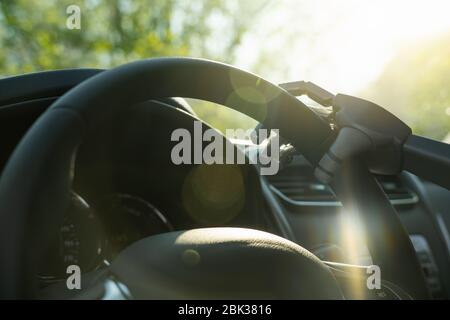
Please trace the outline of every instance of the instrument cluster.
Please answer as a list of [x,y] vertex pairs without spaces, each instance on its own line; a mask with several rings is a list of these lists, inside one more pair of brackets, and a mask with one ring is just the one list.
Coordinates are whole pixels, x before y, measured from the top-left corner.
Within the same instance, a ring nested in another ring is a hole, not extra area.
[[70,205],[64,216],[63,221],[58,231],[54,236],[50,246],[47,251],[44,264],[40,269],[39,276],[43,283],[61,280],[67,276],[66,272],[68,265],[77,265],[83,273],[97,269],[113,260],[124,248],[141,239],[157,234],[172,231],[173,227],[161,211],[149,202],[139,197],[127,194],[114,194],[103,197],[96,205],[94,209],[76,193],[72,192]]

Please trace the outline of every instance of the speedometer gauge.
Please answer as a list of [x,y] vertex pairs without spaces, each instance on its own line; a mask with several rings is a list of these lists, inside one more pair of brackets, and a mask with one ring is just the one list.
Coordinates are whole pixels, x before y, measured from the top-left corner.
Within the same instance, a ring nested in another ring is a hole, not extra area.
[[107,256],[112,259],[125,248],[135,242],[143,238],[157,234],[172,231],[173,227],[161,211],[144,199],[134,196],[126,194],[114,194],[103,199],[97,209],[98,209],[105,227],[108,239],[108,252]]
[[99,265],[102,260],[102,252],[104,249],[104,234],[99,221],[89,206],[79,195],[72,193],[71,198],[71,202],[69,208],[64,216],[63,222],[59,229],[59,232],[54,237],[50,247],[47,252],[44,264],[41,268],[40,275],[41,280],[57,280],[67,276],[66,270],[69,265],[78,265],[83,273],[90,271]]

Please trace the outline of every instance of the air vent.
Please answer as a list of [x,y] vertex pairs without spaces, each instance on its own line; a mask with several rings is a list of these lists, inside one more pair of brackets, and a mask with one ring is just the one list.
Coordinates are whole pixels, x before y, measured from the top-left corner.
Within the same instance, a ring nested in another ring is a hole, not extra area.
[[[334,196],[329,187],[319,182],[314,176],[311,167],[298,162],[290,166],[281,171],[276,175],[272,176],[268,176],[271,190],[282,199],[292,205],[305,206],[340,206],[341,204]],[[377,178],[392,204],[397,205],[410,205],[418,202],[418,198],[416,194],[405,186],[399,178],[395,177],[379,177]]]

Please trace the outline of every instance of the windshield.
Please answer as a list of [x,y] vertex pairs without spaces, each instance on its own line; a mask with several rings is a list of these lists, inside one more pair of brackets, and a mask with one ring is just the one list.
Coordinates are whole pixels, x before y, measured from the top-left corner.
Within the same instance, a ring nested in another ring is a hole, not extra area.
[[[161,56],[190,56],[207,58],[233,64],[258,74],[275,83],[299,80],[312,81],[332,92],[356,95],[373,101],[387,108],[411,126],[416,134],[450,142],[450,20],[448,16],[450,2],[446,0],[409,1],[313,0],[255,0],[249,1],[227,0],[151,0],[86,0],[82,1],[38,0],[0,1],[0,76],[6,76],[51,69],[83,67],[108,68],[138,59]],[[200,117],[219,129],[255,126],[254,121],[227,108],[215,108],[208,103],[191,101],[194,109]]]

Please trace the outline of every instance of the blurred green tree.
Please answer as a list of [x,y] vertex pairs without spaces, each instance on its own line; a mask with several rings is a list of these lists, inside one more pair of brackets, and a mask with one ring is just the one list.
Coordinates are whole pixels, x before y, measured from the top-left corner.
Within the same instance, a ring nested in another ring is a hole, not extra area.
[[378,79],[361,94],[371,100],[387,108],[412,127],[415,133],[421,135],[440,140],[450,141],[450,33],[430,40],[422,41],[410,46],[406,47],[397,54],[387,66]]
[[[139,0],[22,0],[8,1],[0,1],[0,41],[2,49],[0,60],[0,72],[4,75],[33,71],[72,67],[111,67],[131,60],[168,55],[190,55],[232,62],[234,51],[246,29],[246,25],[242,17],[257,10],[256,5],[244,5],[235,0],[224,1],[220,0],[199,1],[155,0],[150,1]],[[81,10],[81,30],[69,30],[66,26],[66,8],[72,4],[78,5]],[[221,25],[220,30],[211,25]],[[219,37],[213,33],[220,33]]]
[[[195,56],[230,63],[234,60],[235,50],[239,45],[250,21],[249,16],[254,16],[264,5],[263,1],[213,0],[76,0],[0,0],[0,77],[43,70],[85,67],[108,68],[138,59],[162,56]],[[221,129],[229,127],[235,116],[226,109],[212,107],[207,104],[194,102],[194,108],[202,118]],[[74,4],[79,5],[81,12],[81,30],[71,30],[66,27],[67,7]],[[246,124],[248,119],[241,118]]]

